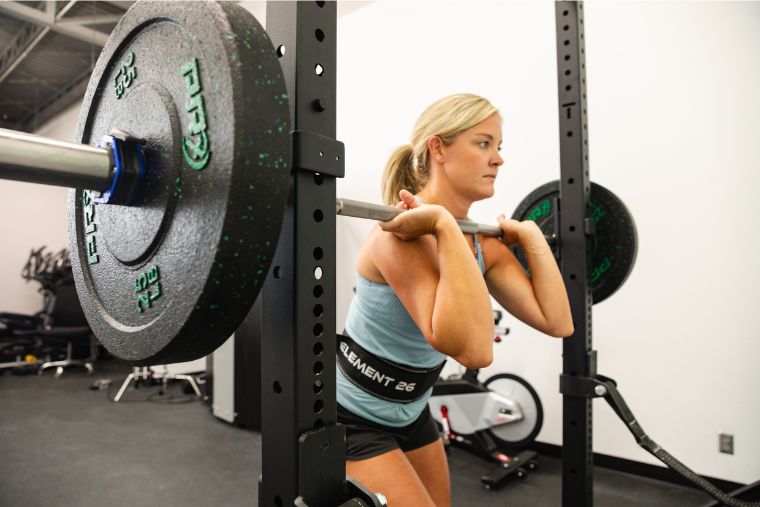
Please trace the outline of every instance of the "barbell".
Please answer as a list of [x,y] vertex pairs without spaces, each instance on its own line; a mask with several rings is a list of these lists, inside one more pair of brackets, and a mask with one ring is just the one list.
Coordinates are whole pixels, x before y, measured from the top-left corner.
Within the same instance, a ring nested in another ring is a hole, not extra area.
[[[145,173],[150,169],[145,167],[143,146],[146,140],[138,139],[123,131],[115,129],[101,141],[102,147],[63,142],[35,135],[0,128],[0,179],[13,180],[88,190],[92,192],[94,201],[101,204],[135,205],[145,186]],[[336,198],[335,215],[383,221],[388,221],[402,213],[403,209],[344,198]],[[503,233],[499,225],[487,225],[464,219],[458,219],[457,223],[464,233],[501,237]],[[553,238],[547,235],[547,240],[553,243]]]
[[[95,65],[82,105],[74,144],[0,129],[0,178],[70,187],[68,206],[71,262],[79,300],[94,334],[113,355],[136,366],[186,361],[206,356],[223,343],[243,321],[264,283],[277,245],[288,196],[294,145],[291,132],[289,100],[277,54],[265,30],[248,11],[232,3],[180,2],[135,2],[112,32]],[[403,210],[338,197],[335,214],[386,221]],[[500,236],[500,227],[459,220],[463,232]],[[549,222],[541,227],[552,245],[557,232]],[[607,210],[607,214],[632,223],[626,210]],[[605,237],[597,226],[597,241],[617,243],[616,237]]]

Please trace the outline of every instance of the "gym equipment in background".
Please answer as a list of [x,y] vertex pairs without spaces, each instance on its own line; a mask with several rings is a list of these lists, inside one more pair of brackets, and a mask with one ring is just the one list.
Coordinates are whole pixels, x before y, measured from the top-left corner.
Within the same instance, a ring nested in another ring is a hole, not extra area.
[[93,370],[92,364],[97,354],[96,346],[78,300],[74,286],[68,250],[64,249],[54,253],[43,247],[32,249],[21,275],[26,281],[39,283],[39,292],[43,299],[42,309],[34,315],[19,314],[7,312],[0,313],[0,370],[10,368],[20,373],[34,370],[40,374],[50,368],[55,368],[55,376],[59,377],[67,366],[82,366],[91,374]]
[[[508,373],[497,374],[482,382],[478,380],[479,369],[466,369],[464,373],[441,379],[434,385],[429,405],[432,414],[442,432],[445,444],[464,449],[496,465],[493,471],[480,479],[484,487],[491,490],[498,490],[514,478],[526,478],[528,471],[537,468],[537,453],[528,449],[533,443],[541,428],[543,420],[543,410],[539,396],[530,384],[521,377]],[[494,310],[495,333],[494,340],[498,342],[509,333],[509,329],[499,325],[503,315],[500,310]]]

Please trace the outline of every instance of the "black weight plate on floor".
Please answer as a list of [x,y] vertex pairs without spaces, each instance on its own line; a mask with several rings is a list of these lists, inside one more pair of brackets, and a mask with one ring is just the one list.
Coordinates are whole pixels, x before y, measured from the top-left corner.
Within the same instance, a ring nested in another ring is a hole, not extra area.
[[[637,253],[637,233],[633,217],[621,200],[605,187],[592,182],[589,202],[587,208],[587,218],[593,219],[596,223],[595,235],[587,239],[587,255],[589,283],[592,290],[592,297],[594,304],[599,303],[614,293],[626,280],[633,268]],[[555,204],[559,196],[559,181],[552,181],[537,188],[522,200],[513,214],[512,218],[518,220],[534,220],[545,234],[555,234]],[[523,252],[519,247],[515,252],[518,259],[524,267],[529,268]]]
[[72,190],[69,201],[71,259],[79,297],[88,320],[97,337],[114,356],[138,366],[183,361],[204,357],[224,342],[241,323],[262,286],[278,241],[288,192],[291,153],[289,107],[285,84],[275,52],[266,32],[249,12],[230,2],[136,2],[117,25],[97,61],[81,109],[76,140],[86,144],[96,144],[115,127],[146,140],[147,181],[134,207],[92,203],[90,191]]

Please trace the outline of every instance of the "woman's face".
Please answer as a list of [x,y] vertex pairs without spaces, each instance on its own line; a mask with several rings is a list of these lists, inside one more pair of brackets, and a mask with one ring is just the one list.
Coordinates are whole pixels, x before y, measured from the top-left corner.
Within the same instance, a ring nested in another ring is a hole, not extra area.
[[497,114],[493,114],[485,120],[457,136],[451,146],[440,146],[440,157],[439,162],[447,178],[458,192],[473,201],[484,199],[490,197],[494,194],[494,184],[499,168],[504,162],[499,153],[502,141],[502,132],[501,119]]

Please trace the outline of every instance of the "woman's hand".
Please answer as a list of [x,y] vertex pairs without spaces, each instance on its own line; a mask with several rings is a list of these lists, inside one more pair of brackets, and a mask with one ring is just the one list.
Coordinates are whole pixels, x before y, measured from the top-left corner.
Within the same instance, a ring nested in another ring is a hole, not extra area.
[[521,222],[513,219],[507,219],[503,214],[498,217],[499,224],[503,232],[502,241],[509,247],[518,244],[527,252],[537,254],[543,254],[550,250],[543,233],[536,223],[531,220],[526,220]]
[[380,222],[380,226],[384,231],[393,233],[403,240],[410,240],[426,234],[435,234],[438,227],[446,220],[455,220],[443,206],[420,204],[408,190],[401,190],[399,194],[401,201],[396,206],[406,210],[393,219],[386,222]]
[[522,222],[512,219],[507,219],[504,214],[500,214],[497,219],[499,225],[503,232],[502,241],[509,247],[519,243],[521,231],[524,227]]

